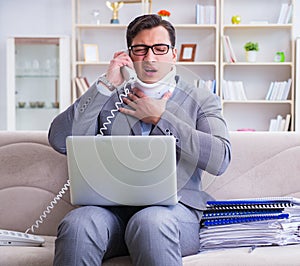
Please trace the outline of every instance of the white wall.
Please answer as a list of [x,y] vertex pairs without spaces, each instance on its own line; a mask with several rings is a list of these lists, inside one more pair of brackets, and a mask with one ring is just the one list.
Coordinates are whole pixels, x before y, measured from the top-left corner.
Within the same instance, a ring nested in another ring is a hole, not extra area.
[[[0,130],[5,129],[6,121],[6,40],[8,36],[23,35],[67,35],[71,36],[71,24],[72,20],[71,15],[71,0],[0,0],[0,78],[1,82],[0,89]],[[298,11],[300,10],[300,0],[295,0],[296,4],[294,11],[297,17],[295,17],[295,25],[294,36],[300,36],[300,16]]]
[[0,130],[5,129],[6,123],[6,40],[8,36],[33,35],[66,35],[71,36],[71,27],[72,23],[71,8],[71,0],[0,0],[0,81],[1,79],[0,88]]

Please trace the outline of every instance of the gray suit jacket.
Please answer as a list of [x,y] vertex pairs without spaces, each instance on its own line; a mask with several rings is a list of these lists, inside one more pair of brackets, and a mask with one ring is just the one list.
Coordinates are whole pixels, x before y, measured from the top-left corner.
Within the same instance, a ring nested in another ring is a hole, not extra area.
[[[167,102],[166,109],[157,125],[154,126],[150,134],[153,135],[172,135],[176,138],[178,193],[181,202],[191,207],[202,210],[205,209],[205,204],[208,199],[212,199],[202,190],[201,183],[201,175],[204,170],[214,175],[220,175],[225,171],[230,161],[231,155],[231,149],[228,131],[224,119],[222,118],[220,102],[218,97],[205,89],[198,89],[184,82],[178,77],[176,77],[177,83],[176,87],[171,97]],[[116,108],[115,103],[119,101],[118,95],[123,91],[115,92],[109,97],[102,94],[98,91],[96,84],[93,84],[85,94],[83,95],[65,111],[57,116],[52,123],[49,132],[49,141],[53,148],[59,152],[66,153],[66,137],[70,135],[94,135],[99,134],[99,129],[103,127],[103,123],[107,122],[107,117],[111,115],[111,110]],[[106,135],[141,135],[141,126],[140,121],[133,117],[117,112],[111,120],[111,124],[107,125],[107,129],[103,133]]]

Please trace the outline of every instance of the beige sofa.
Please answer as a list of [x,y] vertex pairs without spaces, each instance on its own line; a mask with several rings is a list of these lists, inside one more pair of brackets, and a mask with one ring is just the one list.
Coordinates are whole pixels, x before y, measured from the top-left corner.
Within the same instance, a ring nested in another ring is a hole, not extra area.
[[[54,151],[48,144],[46,132],[9,132],[1,131],[0,139],[0,228],[13,230],[24,231],[32,225],[61,188],[67,179],[66,157]],[[300,197],[300,133],[250,133],[243,132],[239,133],[231,133],[231,139],[233,150],[232,164],[223,176],[217,177],[206,175],[203,179],[205,189],[218,199],[273,196],[289,196]],[[293,245],[289,246],[256,248],[252,253],[248,253],[248,248],[240,248],[206,252],[183,258],[184,266],[209,265],[244,265],[300,265],[300,245]],[[43,247],[0,247],[0,266],[14,266],[19,265],[34,266],[52,265],[54,250],[54,243],[57,226],[62,217],[74,207],[69,202],[69,196],[68,191],[61,200],[36,231],[36,233],[44,236],[46,242]],[[130,261],[128,257],[113,259],[104,263],[105,266],[130,265]]]

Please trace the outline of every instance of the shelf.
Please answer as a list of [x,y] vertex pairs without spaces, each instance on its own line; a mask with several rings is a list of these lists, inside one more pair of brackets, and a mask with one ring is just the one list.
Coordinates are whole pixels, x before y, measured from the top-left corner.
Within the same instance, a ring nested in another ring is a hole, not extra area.
[[52,78],[57,79],[60,77],[57,75],[17,75],[14,77],[19,78]]
[[254,24],[227,24],[223,26],[224,30],[229,29],[248,29],[246,28],[258,30],[261,29],[267,29],[271,28],[280,29],[286,29],[290,30],[293,26],[292,24],[258,24],[252,23]]
[[78,66],[83,65],[81,66],[87,65],[85,66],[92,65],[108,65],[109,63],[109,61],[105,61],[89,62],[81,61],[77,61],[74,63]]
[[128,25],[122,24],[75,24],[74,27],[80,29],[101,29],[105,28],[114,29],[121,29],[125,30],[127,26]]
[[261,100],[248,100],[244,101],[228,100],[223,100],[223,103],[226,104],[257,104],[293,104],[293,101],[289,100],[281,101],[277,101]]
[[288,66],[293,67],[293,63],[291,62],[255,62],[251,63],[247,62],[237,62],[231,63],[227,62],[222,64],[224,65],[222,66],[233,66],[237,67],[244,66],[251,66],[255,67],[260,66]]
[[40,107],[33,108],[27,107],[19,108],[21,107],[16,107],[17,110],[22,111],[24,110],[25,111],[31,110],[40,111],[59,110],[59,108],[48,107],[38,108]]
[[[128,27],[127,26],[126,24],[75,24],[74,27],[80,29],[103,29],[107,28],[112,29],[120,29],[124,30]],[[200,28],[210,29],[208,28],[216,29],[218,25],[214,24],[174,24],[172,25],[176,28],[196,28],[202,29]]]
[[194,66],[207,66],[205,65],[212,66],[217,66],[217,63],[215,62],[210,61],[202,62],[183,62],[179,61],[175,64],[179,65]]
[[[176,65],[196,66],[204,66],[206,65],[217,66],[217,63],[215,62],[208,62],[210,61],[202,62],[182,62],[178,61],[177,63],[176,61]],[[103,61],[93,62],[77,61],[75,64],[79,66],[82,65],[82,66],[87,65],[85,66],[92,65],[108,65],[109,63],[109,61]]]

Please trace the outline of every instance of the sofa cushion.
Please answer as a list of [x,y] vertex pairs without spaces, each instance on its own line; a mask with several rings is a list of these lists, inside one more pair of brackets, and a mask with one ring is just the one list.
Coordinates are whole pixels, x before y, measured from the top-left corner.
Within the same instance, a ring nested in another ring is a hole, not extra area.
[[[46,132],[1,132],[0,145],[0,174],[1,178],[0,187],[0,229],[16,230],[24,232],[28,228],[37,220],[56,195],[68,178],[67,169],[66,156],[58,153],[49,146]],[[47,217],[44,223],[34,232],[38,234],[55,236],[57,226],[59,222],[67,212],[74,208],[69,201],[69,193],[67,192],[59,203]]]

